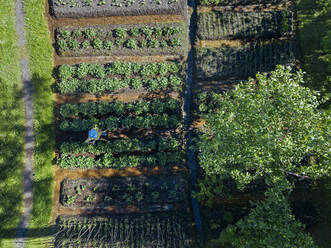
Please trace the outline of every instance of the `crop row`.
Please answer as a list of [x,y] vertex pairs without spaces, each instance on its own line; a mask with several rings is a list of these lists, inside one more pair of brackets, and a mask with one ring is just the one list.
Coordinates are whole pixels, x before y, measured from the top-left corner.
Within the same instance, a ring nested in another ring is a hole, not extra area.
[[78,142],[65,142],[61,144],[60,148],[60,152],[61,156],[75,154],[75,155],[84,153],[85,154],[90,154],[99,155],[107,153],[114,153],[112,154],[125,153],[136,152],[147,153],[153,151],[175,151],[180,149],[180,143],[177,139],[173,138],[158,137],[151,139],[149,138],[140,140],[136,138],[128,138],[118,139],[111,141],[110,140],[97,142],[95,145]]
[[94,207],[102,208],[117,205],[129,205],[133,204],[137,205],[163,203],[167,203],[184,202],[186,198],[186,182],[184,178],[171,175],[173,176],[158,176],[146,177],[142,176],[136,177],[117,178],[107,179],[67,179],[62,182],[60,196],[60,201],[62,205],[72,208],[75,207],[80,207],[84,208],[93,206]]
[[158,152],[151,155],[123,155],[118,157],[114,157],[113,153],[106,153],[101,155],[97,157],[80,155],[79,156],[71,155],[65,155],[61,157],[57,161],[57,166],[67,169],[73,169],[77,168],[81,169],[104,168],[109,168],[118,169],[125,168],[144,167],[167,166],[182,165],[184,160],[182,152]]
[[184,14],[185,4],[186,6],[186,1],[180,0],[51,0],[51,7],[53,14],[57,17],[64,18],[96,17],[111,16],[122,16],[133,15],[137,16],[142,15],[165,14]]
[[143,78],[148,77],[153,77],[166,76],[170,74],[176,74],[180,73],[182,69],[182,64],[175,62],[159,62],[149,63],[129,62],[125,62],[115,61],[115,62],[104,64],[92,64],[84,63],[73,65],[61,65],[58,69],[57,73],[57,77],[61,80],[72,79],[72,78],[83,79],[96,78],[100,79],[104,79],[110,77],[139,77]]
[[190,231],[187,218],[184,212],[166,212],[164,213],[132,214],[122,215],[96,216],[82,217],[84,216],[60,216],[57,220],[56,227],[55,246],[63,248],[76,247],[96,247],[113,248],[115,247],[122,248],[126,247],[139,248],[147,247],[154,248],[160,247],[165,248],[183,248],[194,247],[190,238]]
[[271,4],[279,4],[289,2],[289,0],[199,0],[199,4],[202,6],[242,6],[249,5],[264,4],[262,5]]
[[169,113],[180,113],[181,109],[181,103],[179,100],[168,98],[170,99],[159,99],[147,101],[148,100],[141,100],[133,102],[125,103],[119,101],[107,102],[100,101],[94,102],[90,102],[74,104],[62,104],[60,107],[60,115],[65,118],[69,118],[75,116],[102,116],[108,114],[117,116],[126,115],[132,115],[136,116],[148,114],[160,114],[165,112]]
[[64,120],[59,123],[59,128],[64,131],[73,131],[77,132],[89,130],[95,126],[97,126],[102,129],[105,129],[109,131],[114,131],[120,129],[148,128],[176,128],[180,125],[181,121],[181,116],[175,115],[161,114],[163,115],[154,115],[131,117],[132,116],[119,118],[115,116],[108,117],[104,119],[91,118],[87,119],[82,119]]
[[58,91],[62,94],[66,94],[87,93],[94,94],[111,93],[116,92],[120,90],[125,90],[129,89],[140,90],[156,91],[163,90],[180,90],[184,87],[184,82],[181,77],[171,75],[168,77],[161,77],[153,79],[147,79],[143,80],[139,78],[123,78],[125,79],[118,78],[96,79],[84,80],[74,79],[64,80],[60,81],[57,85]]
[[292,41],[284,41],[280,42],[265,43],[255,42],[248,45],[239,47],[204,48],[197,48],[195,55],[195,62],[197,77],[200,79],[209,79],[213,78],[218,79],[225,79],[235,77],[241,79],[243,79],[249,76],[254,76],[258,72],[267,72],[273,70],[277,64],[290,65],[295,62],[295,58],[294,54],[295,50],[295,43]]
[[198,14],[197,29],[197,35],[200,39],[211,40],[224,39],[259,38],[265,38],[280,37],[286,34],[291,34],[293,30],[293,13],[286,10],[280,11],[247,12],[228,12],[230,11],[222,12],[218,11],[206,12],[202,12]]
[[[183,24],[174,23],[172,24],[146,25],[137,24],[135,25],[107,25],[85,28],[76,28],[72,27],[60,28],[56,29],[56,46],[60,55],[72,56],[89,55],[103,55],[107,54],[118,55],[125,55],[128,51],[131,54],[137,53],[139,54],[147,51],[154,54],[161,54],[167,51],[171,51],[175,53],[177,51],[183,51],[174,48],[181,47],[184,43],[184,39]],[[163,50],[163,49],[171,48],[167,50]]]

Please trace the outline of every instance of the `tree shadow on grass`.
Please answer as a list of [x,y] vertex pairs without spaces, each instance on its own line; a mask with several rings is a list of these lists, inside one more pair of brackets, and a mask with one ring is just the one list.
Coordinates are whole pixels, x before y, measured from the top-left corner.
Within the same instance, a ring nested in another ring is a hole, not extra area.
[[22,173],[23,167],[24,135],[25,130],[23,112],[23,105],[19,103],[22,97],[22,92],[15,83],[11,85],[7,84],[0,78],[0,161],[0,239],[5,236],[12,237],[16,231],[12,230],[6,230],[6,228],[15,226],[19,219],[21,213],[22,199],[22,185],[23,177]]

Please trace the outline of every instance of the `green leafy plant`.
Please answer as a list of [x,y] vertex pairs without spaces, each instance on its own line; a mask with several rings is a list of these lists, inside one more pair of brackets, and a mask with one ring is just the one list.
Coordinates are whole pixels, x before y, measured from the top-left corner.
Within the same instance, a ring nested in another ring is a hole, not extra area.
[[132,39],[128,39],[125,44],[125,47],[132,49],[136,49],[137,48],[137,44],[136,40]]
[[101,49],[103,47],[103,43],[99,38],[95,38],[97,39],[94,39],[92,45],[94,49]]
[[117,38],[123,39],[127,37],[127,30],[124,28],[116,28],[114,31],[114,36]]
[[94,28],[89,28],[85,30],[84,33],[84,34],[87,39],[91,39],[96,37],[97,34]]

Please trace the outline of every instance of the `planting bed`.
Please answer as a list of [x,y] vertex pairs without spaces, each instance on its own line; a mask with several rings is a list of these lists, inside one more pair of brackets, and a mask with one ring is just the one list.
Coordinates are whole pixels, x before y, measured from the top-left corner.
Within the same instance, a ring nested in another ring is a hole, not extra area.
[[244,79],[250,76],[254,76],[258,72],[267,72],[273,70],[277,64],[289,65],[293,65],[295,61],[294,53],[295,47],[295,43],[290,40],[282,41],[267,43],[257,42],[253,42],[247,45],[239,47],[202,48],[196,48],[195,58],[196,76],[199,79],[220,79],[235,78]]
[[283,10],[281,11],[241,12],[226,11],[220,12],[222,11],[201,12],[198,14],[197,25],[197,38],[205,40],[230,39],[240,39],[244,38],[248,39],[263,38],[274,38],[292,34],[294,24],[293,21],[293,14],[291,11]]
[[58,77],[57,90],[62,94],[71,94],[88,93],[93,94],[116,93],[123,92],[126,90],[130,90],[167,91],[182,91],[185,85],[183,72],[185,68],[182,63],[176,62],[143,63],[125,62],[120,62],[116,61],[108,64],[88,64],[84,63],[76,65],[64,65],[60,66],[57,73]]
[[184,162],[183,145],[178,139],[167,137],[159,137],[151,138],[149,137],[141,139],[133,138],[113,139],[105,141],[99,141],[96,145],[87,144],[80,142],[64,142],[60,147],[60,156],[57,161],[57,165],[62,168],[68,168],[72,169],[77,168],[83,169],[100,168],[113,168],[117,169],[131,167],[135,167],[150,166],[148,167],[162,166],[170,168],[175,165],[182,165]]
[[169,176],[157,176],[147,177],[143,176],[135,177],[128,177],[105,179],[67,179],[63,181],[60,194],[60,201],[63,206],[71,208],[102,208],[112,206],[117,206],[136,205],[143,206],[153,204],[169,204],[185,202],[187,186],[184,178],[178,175],[173,175]]
[[237,6],[252,5],[263,4],[261,5],[274,4],[280,4],[287,3],[291,0],[198,0],[199,5],[204,6]]
[[126,247],[141,248],[145,247],[154,248],[179,248],[192,247],[192,243],[188,221],[186,213],[182,212],[168,212],[166,213],[136,214],[120,215],[98,216],[81,217],[75,216],[60,216],[57,220],[57,230],[55,242],[55,247],[69,248],[70,247],[89,247],[128,248]]
[[176,14],[180,15],[183,14],[186,6],[186,1],[182,0],[51,0],[51,9],[55,16],[59,18],[67,17],[68,18],[93,17],[112,16],[139,15],[166,14]]
[[161,23],[159,24],[150,24],[114,25],[100,25],[81,28],[77,27],[62,27],[57,29],[55,37],[57,51],[60,56],[100,56],[111,55],[118,56],[125,55],[129,56],[136,55],[184,55],[186,52],[186,35],[184,23]]

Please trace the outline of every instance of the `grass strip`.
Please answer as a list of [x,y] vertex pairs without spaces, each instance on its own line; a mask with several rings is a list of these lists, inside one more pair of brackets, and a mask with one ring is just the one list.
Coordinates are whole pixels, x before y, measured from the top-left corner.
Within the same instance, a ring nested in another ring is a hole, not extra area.
[[1,22],[0,29],[0,152],[0,213],[0,247],[5,248],[13,247],[13,239],[20,220],[22,209],[23,183],[23,173],[24,139],[25,128],[24,125],[24,111],[22,97],[22,87],[20,66],[17,43],[17,36],[15,28],[15,0],[0,0],[0,18]]
[[35,145],[34,157],[33,206],[29,231],[30,242],[28,243],[28,247],[37,247],[45,242],[50,233],[50,219],[52,207],[54,180],[54,166],[52,166],[52,162],[54,155],[55,136],[54,129],[53,100],[54,96],[51,87],[53,80],[52,76],[53,66],[53,52],[51,42],[50,34],[45,16],[45,5],[46,1],[34,0],[24,0],[24,6],[27,44],[29,59],[30,70],[33,86],[34,119]]

